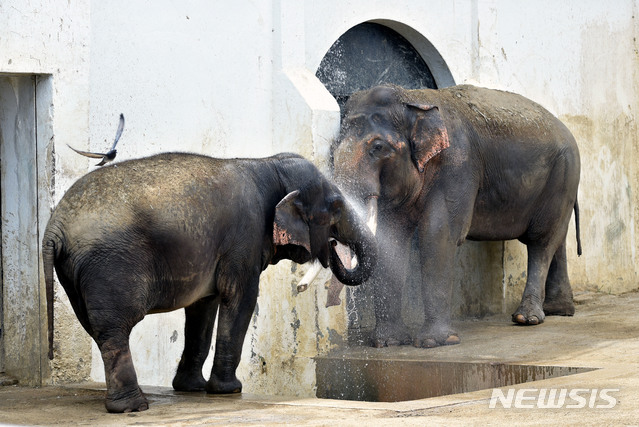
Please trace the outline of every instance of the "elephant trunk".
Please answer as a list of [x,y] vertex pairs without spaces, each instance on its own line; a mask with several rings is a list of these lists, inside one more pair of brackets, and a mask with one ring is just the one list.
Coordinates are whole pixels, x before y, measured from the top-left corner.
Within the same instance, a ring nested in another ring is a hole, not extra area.
[[[345,203],[343,207],[342,217],[336,226],[337,234],[335,237],[339,242],[349,247],[354,253],[357,258],[357,264],[353,269],[349,269],[344,266],[336,250],[336,242],[332,242],[330,249],[330,268],[337,279],[342,283],[351,286],[358,285],[366,281],[371,275],[374,269],[377,259],[377,245],[375,237],[372,231],[362,222],[351,208]],[[376,214],[377,208],[375,202],[374,213],[376,224]]]

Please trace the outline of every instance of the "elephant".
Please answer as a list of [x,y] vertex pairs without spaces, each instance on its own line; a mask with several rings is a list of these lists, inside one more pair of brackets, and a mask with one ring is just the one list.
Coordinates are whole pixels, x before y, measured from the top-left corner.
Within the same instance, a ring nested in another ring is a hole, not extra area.
[[[52,213],[43,236],[42,249],[48,306],[49,358],[53,358],[53,268],[80,323],[99,347],[104,364],[107,390],[105,407],[110,413],[148,410],[148,402],[138,384],[129,346],[129,331],[147,315],[185,308],[185,346],[172,385],[178,391],[203,391],[220,394],[241,392],[242,386],[236,375],[243,343],[257,301],[260,272],[286,258],[300,264],[316,259],[348,285],[356,285],[366,280],[373,270],[378,255],[375,238],[337,188],[309,161],[298,155],[286,153],[259,159],[218,159],[202,155],[183,153],[165,153],[111,164],[84,175],[71,186]],[[334,250],[337,241],[347,246],[362,260],[356,268],[346,268]],[[202,368],[211,344],[215,318],[219,310],[213,367],[208,382],[203,377]]]
[[[339,135],[333,146],[334,178],[345,194],[361,205],[365,204],[371,218],[377,217],[379,259],[375,270],[368,282],[372,288],[376,324],[371,336],[371,344],[376,347],[407,344],[425,348],[460,343],[459,334],[451,327],[452,274],[456,250],[465,240],[496,241],[517,239],[527,245],[527,279],[520,305],[512,315],[515,324],[534,325],[544,322],[545,315],[574,315],[572,288],[568,277],[566,255],[566,236],[573,209],[575,213],[577,252],[581,255],[577,193],[580,175],[580,157],[576,141],[565,125],[539,104],[514,93],[466,85],[437,89],[406,89],[391,84],[353,93],[346,105]],[[409,271],[409,252],[413,235],[417,240],[422,297],[425,311],[423,326],[412,337],[401,318],[401,291]]]

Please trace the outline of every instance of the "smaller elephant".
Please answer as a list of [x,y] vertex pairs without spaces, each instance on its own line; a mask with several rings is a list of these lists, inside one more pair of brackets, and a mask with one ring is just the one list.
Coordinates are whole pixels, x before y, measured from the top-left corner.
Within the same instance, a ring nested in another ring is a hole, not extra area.
[[[355,200],[367,205],[371,218],[376,218],[380,260],[369,282],[372,286],[376,321],[371,344],[381,346],[412,343],[420,348],[459,343],[459,336],[451,327],[452,270],[456,248],[466,240],[504,240],[517,239],[527,245],[528,257],[527,280],[521,303],[512,316],[514,323],[532,325],[543,322],[546,314],[573,315],[574,309],[566,262],[566,236],[573,209],[575,213],[578,255],[581,251],[577,196],[580,173],[580,159],[577,144],[566,126],[541,106],[517,94],[465,85],[437,90],[408,90],[395,86],[380,86],[353,94],[346,105],[339,138],[334,149],[334,171],[337,183]],[[401,292],[411,267],[420,269],[425,316],[422,330],[412,338],[401,318]],[[408,266],[411,239],[417,234],[420,265]]]
[[[377,254],[375,239],[336,187],[325,178],[312,163],[297,155],[282,154],[262,159],[219,159],[193,154],[168,153],[106,166],[87,174],[72,185],[52,213],[43,237],[43,259],[47,296],[50,355],[52,359],[53,321],[53,268],[81,324],[98,345],[103,359],[107,386],[106,408],[110,413],[148,410],[148,402],[138,385],[129,347],[129,333],[148,314],[185,308],[185,347],[172,384],[176,390],[216,393],[237,393],[243,386],[236,376],[243,343],[257,300],[260,272],[285,258],[301,264],[316,259],[348,285],[357,285],[369,277],[375,265]],[[334,249],[335,241],[350,247],[361,261],[352,269],[344,267]],[[219,310],[213,367],[208,381],[203,378],[202,367],[208,355],[216,316]]]

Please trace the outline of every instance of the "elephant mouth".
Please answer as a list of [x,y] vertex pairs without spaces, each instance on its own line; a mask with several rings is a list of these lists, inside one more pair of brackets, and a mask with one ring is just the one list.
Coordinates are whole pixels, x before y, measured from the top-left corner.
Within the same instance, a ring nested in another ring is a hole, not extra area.
[[[357,259],[350,248],[347,246],[334,239],[329,239],[329,245],[333,246],[336,253],[345,268],[349,270],[357,266]],[[297,292],[303,292],[308,289],[309,285],[316,279],[323,267],[319,260],[314,260],[311,266],[304,275],[297,285]]]
[[[365,206],[366,212],[365,225],[369,228],[373,235],[376,235],[376,231],[378,222],[378,195],[368,195],[365,200]],[[352,269],[356,267],[358,263],[358,259],[354,252],[349,246],[340,243],[342,242],[334,241],[334,247],[337,255],[345,268]]]
[[[376,232],[378,220],[378,195],[368,195],[365,200],[365,206],[366,212],[365,223],[375,236]],[[347,269],[351,269],[357,266],[357,258],[351,248],[337,241],[333,241],[335,242],[334,246],[339,257],[343,264]]]
[[[333,258],[333,263],[339,263],[341,268],[351,272],[357,267],[358,261],[357,256],[349,245],[340,242],[334,239],[330,239],[328,243],[331,249],[331,255]],[[377,200],[379,196],[375,195],[370,195],[365,198],[366,214],[365,224],[374,236],[377,231]],[[316,259],[299,282],[297,288],[297,292],[304,292],[315,279],[322,269],[321,263]]]

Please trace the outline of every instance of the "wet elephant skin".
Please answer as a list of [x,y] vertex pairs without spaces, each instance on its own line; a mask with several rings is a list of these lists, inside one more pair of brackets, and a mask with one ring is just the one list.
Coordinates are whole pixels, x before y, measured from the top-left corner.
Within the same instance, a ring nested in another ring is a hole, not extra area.
[[[356,201],[377,206],[377,233],[380,257],[378,266],[369,281],[373,289],[376,324],[371,345],[380,346],[412,343],[420,348],[460,343],[459,335],[451,328],[452,270],[456,247],[466,240],[504,240],[517,239],[527,245],[528,255],[527,281],[521,303],[511,318],[516,324],[535,325],[543,322],[546,315],[573,315],[574,309],[566,262],[566,236],[571,215],[575,212],[578,248],[581,254],[577,196],[580,172],[579,151],[573,136],[557,118],[533,101],[512,93],[465,85],[438,90],[408,90],[395,86],[381,86],[353,94],[346,105],[340,135],[333,149],[333,163],[336,182]],[[425,315],[423,326],[417,336],[410,336],[401,318],[401,291],[410,268],[420,268]],[[418,235],[420,266],[408,266],[411,236]]]
[[[107,387],[106,409],[111,412],[141,411],[148,408],[148,402],[138,385],[129,347],[129,331],[148,314],[185,308],[185,348],[173,382],[175,390],[220,393],[240,393],[242,386],[235,373],[240,360],[243,341],[257,300],[260,272],[284,258],[300,263],[316,259],[347,284],[356,285],[369,278],[376,260],[376,245],[374,237],[343,197],[339,189],[323,176],[312,163],[295,154],[282,154],[263,159],[219,159],[191,154],[167,153],[113,164],[94,171],[81,178],[69,189],[53,212],[43,237],[43,260],[47,290],[50,346],[53,338],[53,273],[54,269],[81,324],[98,345],[104,362]],[[335,253],[332,238],[350,247],[363,262],[353,269],[345,268]],[[209,352],[216,314],[218,318],[213,367],[208,381],[202,376],[202,366]]]

